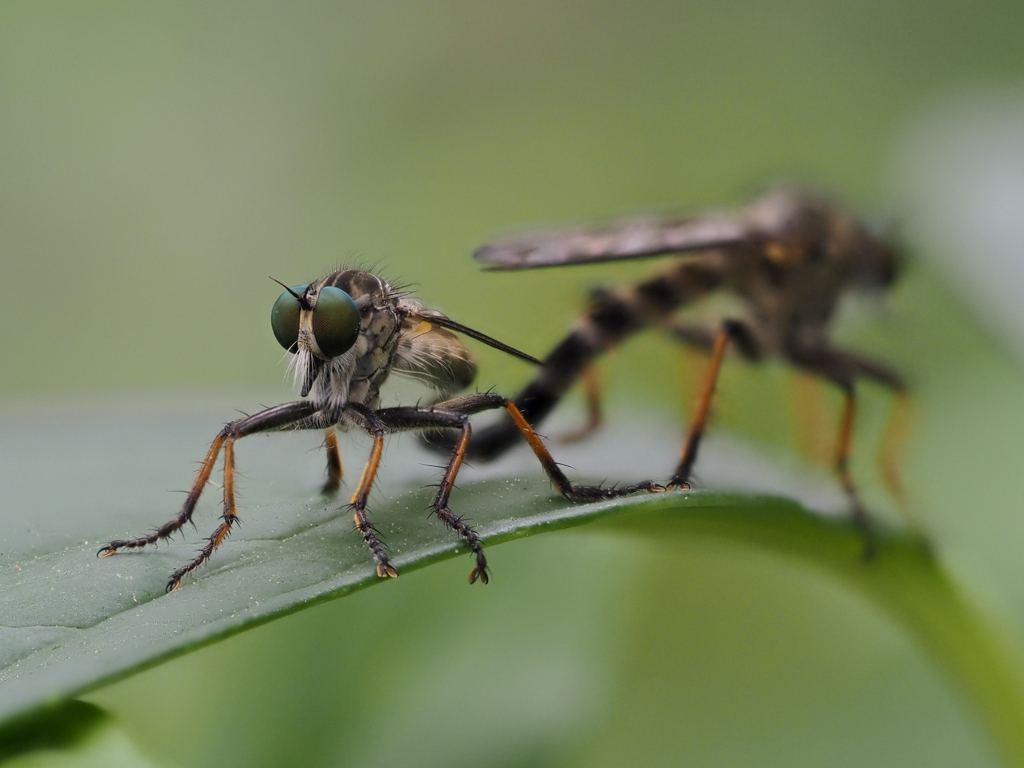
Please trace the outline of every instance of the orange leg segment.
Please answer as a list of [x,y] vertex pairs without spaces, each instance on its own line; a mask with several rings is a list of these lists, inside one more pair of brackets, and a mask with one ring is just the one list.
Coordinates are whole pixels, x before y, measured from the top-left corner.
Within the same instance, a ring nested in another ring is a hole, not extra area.
[[732,333],[731,325],[727,322],[715,337],[710,361],[706,370],[695,411],[691,421],[681,454],[679,463],[669,484],[669,488],[689,489],[689,480],[697,455],[701,439],[705,430],[712,401],[725,352]]
[[214,439],[202,463],[180,512],[176,517],[148,535],[132,539],[111,541],[97,552],[98,557],[106,557],[124,549],[140,548],[167,538],[190,522],[197,503],[207,483],[222,448],[224,452],[223,510],[221,523],[209,537],[199,555],[172,575],[167,584],[167,591],[176,590],[184,577],[205,563],[229,534],[233,525],[238,522],[235,505],[235,477],[234,444],[236,440],[250,434],[289,428],[309,429],[318,423],[315,405],[307,401],[294,401],[269,408],[227,424]]
[[235,478],[234,445],[236,438],[230,437],[224,441],[224,473],[222,521],[210,536],[198,555],[190,562],[173,573],[166,587],[167,593],[178,589],[183,578],[197,569],[207,561],[230,533],[232,527],[239,519],[236,512],[235,499]]
[[907,511],[907,497],[898,466],[906,448],[912,417],[910,397],[904,392],[897,393],[895,404],[882,440],[882,447],[879,457],[882,476],[888,488],[903,510]]
[[564,434],[559,437],[559,442],[566,443],[572,443],[582,441],[599,429],[603,421],[600,385],[599,377],[595,366],[591,365],[585,369],[581,377],[582,384],[586,401],[588,420],[581,428]]
[[530,446],[550,479],[562,495],[574,500],[594,500],[612,498],[645,490],[649,492],[660,492],[666,490],[665,487],[652,481],[646,481],[626,486],[615,486],[611,487],[575,485],[566,476],[532,427],[523,416],[511,399],[504,398],[503,405]]
[[99,550],[97,554],[100,558],[110,556],[122,549],[138,548],[157,543],[160,540],[171,536],[185,525],[190,522],[199,498],[209,479],[225,439],[223,432],[215,438],[200,466],[199,470],[178,516],[151,533],[134,539],[116,540],[110,542]]
[[343,466],[336,431],[332,426],[325,431],[325,445],[327,453],[327,479],[322,487],[322,494],[333,494],[339,489],[343,475]]
[[366,505],[382,456],[384,436],[383,430],[373,434],[374,444],[369,458],[363,470],[360,481],[351,501],[354,511],[354,522],[361,535],[364,542],[374,555],[377,562],[376,570],[379,577],[398,577],[398,571],[390,562],[386,549],[380,540],[377,532],[366,514]]

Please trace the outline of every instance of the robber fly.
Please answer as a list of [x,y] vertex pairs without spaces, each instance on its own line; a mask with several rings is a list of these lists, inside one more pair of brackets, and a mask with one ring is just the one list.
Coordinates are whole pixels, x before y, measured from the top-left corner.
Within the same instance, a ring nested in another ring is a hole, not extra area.
[[[590,422],[583,432],[595,429],[600,419],[598,393],[591,367],[597,357],[644,328],[657,328],[681,343],[706,351],[711,357],[680,456],[666,487],[688,489],[724,354],[731,345],[744,358],[755,362],[774,355],[839,387],[845,397],[834,466],[850,501],[854,522],[865,533],[866,555],[872,550],[869,521],[847,467],[856,406],[855,383],[865,377],[901,394],[907,389],[901,376],[885,365],[834,346],[828,336],[830,322],[840,297],[855,288],[880,290],[892,284],[899,264],[893,248],[826,198],[809,192],[789,189],[772,191],[739,210],[673,219],[651,218],[628,221],[611,227],[515,238],[484,245],[474,255],[492,270],[518,270],[679,254],[680,258],[638,285],[594,291],[587,309],[571,331],[549,354],[533,379],[514,400],[518,413],[536,428],[578,378],[583,378],[590,406]],[[742,313],[710,326],[689,324],[676,317],[681,309],[715,291],[729,292],[741,301]],[[520,428],[509,419],[477,432],[466,452],[467,457],[485,460],[497,456],[519,441]],[[453,444],[453,434],[436,433],[423,436],[435,448]]]
[[[302,398],[230,422],[214,438],[178,516],[143,537],[111,541],[96,554],[101,557],[159,542],[188,524],[222,449],[224,453],[223,518],[195,558],[171,574],[166,591],[177,590],[183,579],[205,563],[236,525],[234,444],[238,439],[255,433],[286,430],[323,430],[326,434],[328,478],[323,490],[328,493],[338,490],[343,473],[335,428],[363,430],[374,439],[370,456],[351,501],[356,528],[375,559],[378,577],[399,575],[367,513],[367,503],[379,464],[386,434],[401,431],[448,428],[458,431],[444,475],[430,508],[445,526],[457,533],[476,557],[469,581],[489,582],[487,561],[477,533],[447,505],[471,436],[470,415],[501,408],[511,416],[560,493],[577,500],[603,499],[641,491],[664,491],[660,485],[649,481],[621,487],[582,486],[570,482],[511,400],[493,392],[450,397],[473,382],[477,368],[469,352],[452,330],[537,365],[539,360],[423,306],[419,301],[370,272],[350,269],[337,271],[313,283],[286,288],[272,308],[271,323],[276,340],[293,356],[290,363]],[[427,406],[379,407],[379,389],[393,372],[419,379],[436,393],[436,403]]]

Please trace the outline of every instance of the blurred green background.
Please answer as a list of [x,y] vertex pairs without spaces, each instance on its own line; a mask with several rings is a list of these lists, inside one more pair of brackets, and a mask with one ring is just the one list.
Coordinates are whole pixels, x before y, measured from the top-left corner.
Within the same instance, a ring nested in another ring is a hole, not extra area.
[[[245,409],[291,396],[267,317],[279,290],[266,276],[294,285],[341,263],[377,264],[385,276],[412,283],[423,301],[529,352],[541,355],[563,334],[592,284],[635,278],[651,268],[642,264],[514,275],[482,274],[468,254],[493,234],[531,224],[585,220],[651,208],[734,204],[780,177],[821,184],[880,220],[902,219],[915,261],[881,317],[851,313],[836,337],[902,366],[919,394],[917,427],[905,468],[914,513],[951,566],[1013,633],[1024,630],[1024,541],[1018,466],[1024,443],[1024,391],[1017,362],[993,339],[1016,339],[1013,328],[975,323],[949,266],[932,267],[925,192],[945,183],[954,201],[963,180],[954,174],[920,182],[914,171],[946,156],[927,154],[933,115],[957,114],[955,94],[1005,86],[996,100],[1022,99],[1024,6],[1017,2],[734,2],[531,3],[427,2],[4,3],[0,8],[0,258],[6,291],[0,306],[0,395],[8,415],[51,403],[230,401]],[[208,765],[991,765],[995,759],[979,726],[937,669],[870,604],[806,568],[737,546],[698,549],[597,528],[538,537],[495,550],[496,581],[485,589],[464,586],[464,562],[447,563],[273,623],[92,694],[143,753],[165,764]],[[773,452],[794,453],[799,445],[785,368],[732,365],[725,375],[718,424]],[[682,419],[678,353],[666,342],[647,337],[622,350],[606,368],[611,406]],[[888,400],[868,391],[857,463],[875,507],[892,517],[892,504],[878,487],[871,457]],[[513,392],[529,375],[525,365],[478,346],[481,386]],[[166,487],[184,483],[204,446],[167,471]],[[993,268],[975,253],[962,253],[967,272]]]

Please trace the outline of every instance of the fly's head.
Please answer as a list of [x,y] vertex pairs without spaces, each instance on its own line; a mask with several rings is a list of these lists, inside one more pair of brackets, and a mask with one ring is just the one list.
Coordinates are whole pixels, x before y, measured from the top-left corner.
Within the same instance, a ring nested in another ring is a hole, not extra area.
[[383,280],[369,273],[356,270],[342,270],[310,284],[287,287],[274,304],[271,315],[272,331],[282,347],[294,355],[290,363],[303,398],[313,393],[317,400],[338,399],[342,404],[347,399],[350,385],[355,378],[369,379],[375,373],[387,370],[401,318],[395,307],[390,288]]
[[833,230],[835,234],[834,241],[839,249],[846,253],[851,285],[856,288],[877,291],[889,288],[898,276],[902,266],[903,257],[899,247],[889,233],[878,232],[848,216],[837,217]]
[[351,400],[375,407],[380,387],[393,371],[421,381],[443,397],[470,384],[477,369],[471,355],[452,330],[538,366],[542,361],[425,307],[405,292],[397,291],[376,275],[360,270],[339,270],[312,284],[286,287],[272,309],[271,323],[276,339],[293,357],[290,364],[303,397],[309,396],[318,405],[342,406]]
[[869,287],[878,288],[884,288],[890,286],[898,276],[902,265],[902,257],[898,247],[889,242],[872,237],[866,248],[864,262],[862,279]]

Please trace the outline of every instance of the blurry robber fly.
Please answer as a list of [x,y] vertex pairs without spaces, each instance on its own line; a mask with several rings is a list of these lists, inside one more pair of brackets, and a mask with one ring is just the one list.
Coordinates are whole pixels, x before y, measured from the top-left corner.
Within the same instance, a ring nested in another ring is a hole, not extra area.
[[[590,422],[576,438],[599,426],[600,399],[591,366],[598,356],[646,327],[660,328],[680,342],[708,352],[710,360],[679,459],[667,487],[688,489],[723,357],[730,344],[747,360],[757,361],[770,356],[781,357],[802,370],[838,385],[845,398],[834,465],[850,502],[854,522],[864,534],[866,556],[872,552],[869,517],[860,502],[847,466],[856,406],[855,382],[867,377],[901,395],[906,390],[902,377],[885,365],[831,345],[828,334],[829,323],[840,298],[853,288],[880,290],[893,282],[899,264],[892,248],[828,200],[810,192],[778,189],[729,214],[710,213],[692,218],[634,220],[610,227],[518,238],[484,245],[474,255],[493,270],[517,270],[680,254],[680,258],[644,282],[615,290],[594,290],[588,307],[571,332],[548,356],[537,374],[513,403],[530,425],[537,427],[581,376],[589,399]],[[678,321],[677,311],[714,291],[729,291],[744,304],[743,316],[726,318],[717,326],[705,327]],[[465,453],[468,458],[491,459],[517,443],[521,427],[507,419],[477,432]],[[454,433],[425,434],[425,440],[435,448],[454,445]],[[886,477],[895,490],[896,478],[891,470]]]
[[[169,537],[189,522],[220,452],[224,450],[223,518],[196,557],[171,575],[166,591],[178,589],[182,579],[205,563],[238,521],[234,492],[235,478],[234,445],[237,439],[256,433],[286,430],[326,430],[328,479],[323,492],[337,491],[343,473],[335,427],[361,429],[373,437],[373,447],[351,502],[356,527],[375,559],[378,577],[399,575],[366,512],[367,502],[381,458],[385,433],[445,428],[458,430],[442,480],[430,508],[447,527],[459,534],[476,558],[469,582],[489,580],[483,548],[475,531],[447,505],[471,435],[469,415],[488,410],[505,409],[559,491],[569,498],[581,500],[604,499],[641,491],[665,490],[651,481],[615,488],[571,484],[512,401],[495,393],[480,393],[451,398],[453,393],[472,384],[477,366],[453,330],[539,366],[541,361],[425,307],[405,292],[364,270],[339,270],[311,284],[286,288],[272,308],[271,327],[279,343],[294,356],[290,361],[303,399],[275,406],[227,424],[213,440],[178,516],[146,536],[110,542],[96,553],[103,558],[124,549],[140,548]],[[392,372],[420,380],[435,391],[439,402],[429,406],[379,407],[379,389]]]

